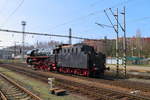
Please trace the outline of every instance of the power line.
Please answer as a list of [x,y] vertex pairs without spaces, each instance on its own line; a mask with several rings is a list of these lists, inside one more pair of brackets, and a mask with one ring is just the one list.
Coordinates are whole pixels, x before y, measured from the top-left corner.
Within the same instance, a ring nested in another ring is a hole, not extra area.
[[4,12],[4,8],[5,8],[8,1],[9,0],[5,0],[4,4],[3,2],[1,9],[0,10],[1,14],[3,10]]
[[[115,23],[114,25],[111,19],[108,15],[106,11],[104,10],[106,16],[113,28],[116,33],[116,59],[117,57],[116,62],[117,60],[116,65],[116,75],[118,78],[119,72],[119,46],[118,45],[119,41],[118,43],[119,39],[119,29],[118,25],[119,27],[118,14],[118,9],[117,7],[117,11],[115,15],[112,11],[112,15],[115,17],[116,21],[116,25]],[[116,26],[116,27],[115,28],[115,26]]]
[[118,47],[118,32],[119,34],[118,29],[118,24],[124,33],[123,44],[123,52],[124,50],[123,54],[124,58],[123,59],[124,63],[123,63],[125,70],[125,78],[126,76],[126,44],[127,46],[126,41],[126,22],[125,18],[126,12],[125,7],[124,5],[123,12],[120,13],[123,15],[123,24],[122,26],[118,20],[118,7],[117,10],[117,14],[114,14],[112,10],[111,11],[111,7],[110,10],[111,14],[112,14],[117,22],[117,29],[116,29],[115,28],[113,25],[111,21],[111,20],[107,14],[105,10],[103,11],[105,12],[107,17],[109,20],[111,24],[114,28],[114,30],[116,30],[118,30],[116,32],[117,34],[117,38],[116,42],[117,40],[116,45],[117,50],[115,51],[117,51],[116,55],[117,59],[117,76],[119,72],[118,69],[119,71],[118,67],[119,68],[118,64],[119,66],[118,59],[119,56],[117,55],[119,54]]
[[133,20],[127,21],[128,22],[137,22],[150,19],[150,16],[146,16],[148,17],[144,17]]
[[[89,16],[94,15],[94,12],[91,13],[87,14],[88,15],[81,16],[79,17],[68,21],[54,26],[55,27],[49,28],[52,30],[57,28],[58,27],[69,24],[70,23],[72,23],[77,20],[81,20]],[[103,0],[97,0],[97,1],[89,5],[89,7],[93,6],[97,3],[101,1],[105,1]],[[95,11],[95,12],[99,12],[100,11]],[[79,11],[81,10],[80,8]]]
[[[111,8],[110,7],[110,12],[111,12],[115,19],[116,20],[118,20],[114,13],[113,12]],[[121,24],[120,23],[119,21],[118,24],[121,28],[123,32],[124,31],[125,31]]]
[[93,3],[89,5],[91,6],[89,7],[92,7],[96,5],[100,2],[105,1],[103,0],[98,0]]
[[[47,36],[61,37],[69,38],[69,36],[65,35],[60,35],[56,34],[58,35],[54,34],[40,33],[28,32],[24,32],[24,34],[34,35]],[[13,33],[22,34],[22,31],[10,30],[4,29],[0,29],[0,31],[4,32],[8,32]],[[71,38],[78,39],[85,39],[90,40],[92,39],[86,38],[84,38],[75,36],[71,36]],[[95,40],[97,39],[93,39],[91,40]]]
[[[59,24],[51,28],[52,30],[65,25],[72,23],[78,20],[81,20],[87,17],[92,16],[98,13],[103,13],[104,10],[109,10],[109,8],[105,8],[105,9],[95,11],[83,16],[81,16],[77,18],[71,20],[63,23],[61,24]],[[110,7],[111,8],[115,8],[117,6],[123,5],[128,3],[132,1],[135,1],[133,0],[126,0],[126,1],[118,3]]]
[[22,0],[19,4],[13,11],[11,14],[10,12],[10,14],[2,24],[2,26],[7,23],[10,17],[13,16],[22,5],[24,2],[24,0]]

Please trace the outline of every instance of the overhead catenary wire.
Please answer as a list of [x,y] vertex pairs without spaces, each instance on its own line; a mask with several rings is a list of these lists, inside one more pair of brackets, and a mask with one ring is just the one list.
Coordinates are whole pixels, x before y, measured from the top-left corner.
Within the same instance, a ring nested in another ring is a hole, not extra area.
[[3,21],[5,22],[3,22],[1,27],[9,21],[10,17],[14,15],[22,5],[24,2],[24,0],[22,0],[18,5],[10,14],[11,15],[7,15],[9,16]]
[[[70,36],[64,35],[52,34],[42,33],[28,32],[24,32],[24,34],[35,35],[48,36],[61,37],[69,38],[68,37]],[[11,30],[5,29],[1,29],[0,27],[0,31],[5,32],[15,33],[22,34],[22,31]],[[71,38],[77,39],[81,39],[82,41],[82,39],[91,40],[98,40],[96,39],[92,39],[79,37],[75,36],[71,36]]]
[[[109,8],[111,13],[112,13],[113,17],[114,15],[115,20],[119,20],[115,17],[114,13],[113,13],[111,8]],[[120,23],[119,21],[118,24],[121,28],[123,32],[124,31],[125,31],[121,24]]]
[[144,16],[146,17],[137,18],[139,19],[130,20],[126,21],[130,23],[137,22],[150,19],[150,16]]
[[92,12],[87,14],[88,15],[81,16],[77,18],[71,20],[57,25],[49,29],[51,29],[52,30],[62,26],[67,25],[71,23],[75,22],[79,20],[81,20],[87,17],[92,16],[96,14],[103,13],[104,10],[109,10],[109,8],[115,8],[116,6],[123,5],[132,1],[135,1],[133,0],[127,0],[123,2],[120,2],[108,8],[103,9]]
[[98,0],[93,3],[89,5],[91,6],[89,7],[92,7],[96,5],[100,2],[105,1],[103,0]]
[[117,31],[115,27],[107,13],[106,10],[104,10],[105,14],[112,26],[115,32],[117,33]]
[[5,7],[6,7],[8,0],[4,0],[6,1],[2,4],[0,11],[0,13],[3,13]]

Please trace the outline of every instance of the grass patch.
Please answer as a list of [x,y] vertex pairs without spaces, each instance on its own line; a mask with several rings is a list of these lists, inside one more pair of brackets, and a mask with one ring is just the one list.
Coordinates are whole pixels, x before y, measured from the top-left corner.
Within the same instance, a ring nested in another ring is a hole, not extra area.
[[26,76],[25,75],[21,75],[11,71],[4,68],[0,67],[0,72],[1,72],[10,77],[14,79],[18,83],[27,88],[31,91],[45,100],[85,100],[83,99],[78,99],[81,97],[76,97],[70,94],[71,95],[60,96],[56,96],[51,94],[50,95],[48,90],[49,88],[48,84],[42,82]]
[[131,66],[135,66],[142,67],[150,67],[150,64],[143,64],[135,65],[131,64]]
[[0,59],[0,63],[20,63],[23,62],[19,59]]

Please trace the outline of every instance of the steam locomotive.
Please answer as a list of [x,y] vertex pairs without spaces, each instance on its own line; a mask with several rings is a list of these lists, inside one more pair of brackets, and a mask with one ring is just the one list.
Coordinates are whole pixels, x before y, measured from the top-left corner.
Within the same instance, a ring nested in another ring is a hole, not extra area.
[[58,46],[54,49],[45,51],[41,49],[35,49],[28,52],[27,53],[27,57],[26,61],[28,65],[31,65],[33,69],[39,69],[49,71],[56,71],[60,73],[65,73],[79,75],[90,77],[103,75],[105,70],[106,70],[105,63],[106,58],[104,54],[99,52],[97,54],[93,47],[89,46],[85,44],[76,44],[74,45],[60,45]]

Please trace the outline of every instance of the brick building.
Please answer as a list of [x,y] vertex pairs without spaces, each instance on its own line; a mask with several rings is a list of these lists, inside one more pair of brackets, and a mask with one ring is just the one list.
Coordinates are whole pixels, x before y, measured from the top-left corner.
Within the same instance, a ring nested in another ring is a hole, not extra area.
[[116,52],[115,45],[115,39],[110,39],[104,38],[106,39],[92,40],[85,40],[82,42],[88,45],[95,47],[94,48],[97,52],[101,52],[105,54],[107,55],[105,56],[115,56],[115,50]]
[[96,51],[99,52],[105,52],[106,46],[105,48],[106,44],[105,46],[106,42],[105,41],[101,39],[102,40],[85,40],[82,42],[90,46],[93,46]]
[[[126,37],[127,45],[127,56],[145,57],[150,57],[150,37],[144,38],[146,37],[135,37],[129,38],[131,37],[127,38]],[[98,52],[102,52],[106,54],[108,56],[115,57],[116,53],[116,40],[114,39],[102,39],[98,40],[84,40],[83,43],[87,44],[94,47],[94,49]],[[123,38],[121,38],[123,37],[119,38],[119,56],[122,57],[123,55]]]

